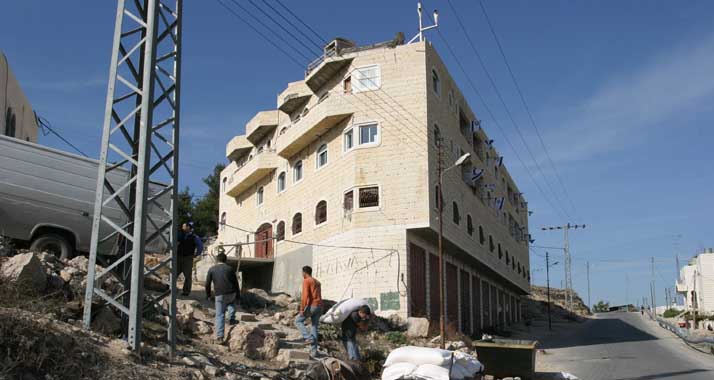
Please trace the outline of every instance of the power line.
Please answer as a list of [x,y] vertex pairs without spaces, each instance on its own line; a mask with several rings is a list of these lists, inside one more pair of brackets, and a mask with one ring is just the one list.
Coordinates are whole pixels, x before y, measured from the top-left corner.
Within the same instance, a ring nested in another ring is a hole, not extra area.
[[519,84],[518,83],[498,37],[486,10],[482,0],[479,3],[479,4],[502,57],[517,91],[524,107],[535,130],[541,146],[543,149],[546,155],[559,183],[560,184],[567,199],[574,211],[577,215],[577,210],[556,167],[545,144],[541,134],[528,105]]
[[505,131],[486,102],[485,99],[477,88],[471,77],[466,70],[453,49],[446,39],[437,28],[438,34],[453,57],[461,70],[466,77],[469,84],[472,89],[477,95],[489,115],[503,136],[509,146],[518,160],[524,167],[526,172],[531,180],[536,186],[541,195],[556,213],[563,218],[567,218],[562,211],[555,206],[540,185],[535,179],[533,175],[526,165]]
[[[303,41],[298,38],[292,33],[289,31],[280,23],[263,9],[256,4],[253,0],[248,0],[251,4],[270,20],[275,24],[282,30],[309,51],[312,49],[306,45]],[[322,52],[322,49],[318,44],[318,52]]]
[[297,26],[280,12],[271,5],[269,1],[263,0],[263,3],[280,16],[284,20],[288,23],[299,33],[312,44],[318,47],[321,52],[325,44],[322,45],[316,42],[310,37],[306,34]]
[[325,44],[328,42],[322,38],[314,29],[307,24],[294,13],[279,0],[276,0],[278,4],[279,4],[301,23],[303,25],[307,28],[315,35]]
[[[36,119],[40,126],[43,130],[43,134],[46,135],[49,133],[51,133],[58,137],[58,138],[71,147],[76,151],[85,157],[89,157],[89,156],[69,141],[58,132],[54,130],[48,120],[47,120],[42,117],[35,115]],[[44,133],[45,128],[48,132],[48,133]]]
[[[516,131],[537,169],[543,177],[543,180],[557,202],[560,205],[559,197],[548,180],[538,161],[535,157],[512,114],[497,86],[495,81],[486,67],[484,62],[480,54],[476,48],[462,21],[456,10],[453,6],[451,0],[447,0],[448,3],[454,15],[471,48],[475,54],[480,65],[487,77],[506,113],[509,119],[513,125]],[[565,208],[561,204],[561,207],[569,220],[571,217]],[[445,40],[442,33],[437,29],[438,32],[441,38]]]
[[299,61],[285,50],[270,39],[267,36],[232,9],[221,0],[216,0],[217,2],[237,18],[240,20],[260,36],[266,41],[272,45],[280,51],[296,64],[300,66],[304,66]]

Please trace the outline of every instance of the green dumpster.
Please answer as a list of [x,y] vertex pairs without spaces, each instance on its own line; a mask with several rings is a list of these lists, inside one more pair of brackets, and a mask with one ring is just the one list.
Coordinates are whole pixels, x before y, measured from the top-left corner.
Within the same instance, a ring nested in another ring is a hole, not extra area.
[[535,361],[537,341],[505,339],[494,339],[487,341],[478,341],[474,343],[479,360],[485,367],[485,373],[496,378],[511,377],[519,377],[523,380],[535,380]]

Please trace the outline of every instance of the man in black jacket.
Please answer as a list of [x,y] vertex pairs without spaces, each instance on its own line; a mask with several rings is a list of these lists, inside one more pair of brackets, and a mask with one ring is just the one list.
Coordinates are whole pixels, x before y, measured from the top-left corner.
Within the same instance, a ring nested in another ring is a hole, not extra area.
[[350,314],[343,322],[341,326],[342,332],[341,339],[347,353],[349,360],[357,361],[361,360],[356,339],[357,330],[366,331],[368,326],[368,322],[371,316],[370,306],[364,305]]
[[184,276],[184,282],[182,291],[182,295],[187,296],[191,293],[192,281],[193,261],[195,256],[201,255],[203,248],[203,244],[200,238],[194,234],[193,225],[192,221],[182,224],[177,240],[178,272]]
[[230,265],[226,264],[227,257],[223,252],[215,256],[218,263],[210,268],[207,274],[206,281],[206,295],[209,300],[211,297],[211,288],[213,283],[215,283],[215,325],[216,339],[222,341],[224,337],[225,313],[227,311],[229,315],[229,323],[232,325],[236,323],[235,318],[235,302],[240,299],[240,289],[235,271]]

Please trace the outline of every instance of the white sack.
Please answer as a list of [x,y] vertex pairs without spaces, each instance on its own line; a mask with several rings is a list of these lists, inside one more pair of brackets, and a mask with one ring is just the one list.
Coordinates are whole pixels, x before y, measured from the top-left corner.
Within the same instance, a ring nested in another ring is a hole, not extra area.
[[[474,356],[458,351],[454,351],[454,366],[457,366],[464,370],[464,377],[473,377],[474,375],[483,371],[484,367]],[[453,369],[452,372],[453,375]]]
[[320,317],[320,322],[330,324],[341,324],[349,315],[349,314],[355,311],[360,307],[369,304],[366,300],[358,298],[350,298],[339,302],[332,307]]
[[411,377],[416,380],[449,380],[449,369],[444,367],[431,364],[425,364],[418,366],[416,370],[412,373]]
[[417,366],[411,363],[396,363],[392,365],[384,368],[382,373],[381,380],[389,380],[410,379],[412,373],[416,370]]
[[405,346],[393,350],[388,356],[383,366],[389,366],[396,363],[411,363],[417,365],[429,364],[431,365],[449,367],[451,359],[452,353],[451,351],[444,350],[433,348],[409,346]]

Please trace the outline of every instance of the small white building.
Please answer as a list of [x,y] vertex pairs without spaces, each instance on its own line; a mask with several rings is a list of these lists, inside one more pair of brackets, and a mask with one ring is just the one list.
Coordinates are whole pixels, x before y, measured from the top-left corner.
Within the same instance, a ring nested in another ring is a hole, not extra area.
[[701,313],[714,313],[714,248],[709,248],[704,250],[691,259],[687,265],[680,269],[679,277],[676,286],[677,293],[683,296],[685,301],[684,304],[687,310],[695,310]]

